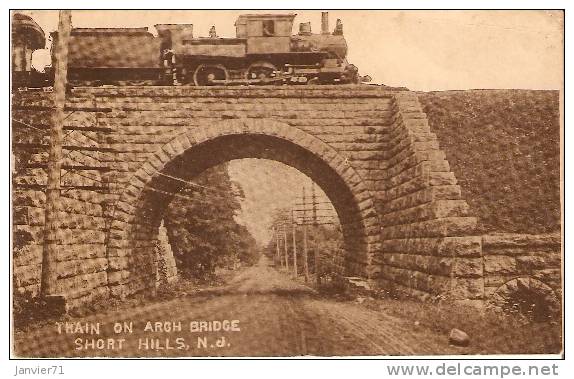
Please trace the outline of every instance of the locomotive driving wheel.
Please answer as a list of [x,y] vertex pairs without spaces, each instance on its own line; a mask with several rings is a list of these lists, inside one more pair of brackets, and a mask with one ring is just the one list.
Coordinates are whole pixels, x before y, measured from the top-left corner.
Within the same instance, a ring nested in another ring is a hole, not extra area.
[[200,64],[194,72],[193,77],[194,84],[197,86],[211,86],[221,84],[213,81],[228,80],[228,74],[227,70],[223,65],[217,64],[213,65],[205,64]]
[[270,78],[274,76],[277,69],[274,65],[268,62],[253,62],[248,68],[246,73],[246,77],[248,80],[255,79],[260,79],[262,80]]

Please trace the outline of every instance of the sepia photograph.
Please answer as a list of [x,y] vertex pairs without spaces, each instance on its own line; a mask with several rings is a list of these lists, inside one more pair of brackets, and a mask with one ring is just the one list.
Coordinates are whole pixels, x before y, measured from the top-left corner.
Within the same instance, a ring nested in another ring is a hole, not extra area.
[[[547,356],[564,359],[563,140],[564,130],[565,10],[342,10],[338,9],[164,10],[9,10],[10,23],[10,243],[10,357],[15,358],[334,358]],[[553,363],[516,374],[538,376]],[[18,362],[14,376],[36,374]],[[52,366],[46,374],[62,374],[62,366]]]

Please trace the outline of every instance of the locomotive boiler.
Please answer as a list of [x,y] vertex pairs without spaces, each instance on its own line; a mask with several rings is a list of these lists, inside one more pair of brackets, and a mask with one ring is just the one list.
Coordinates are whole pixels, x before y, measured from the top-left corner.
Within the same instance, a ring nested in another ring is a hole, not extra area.
[[[172,85],[188,85],[207,86],[211,85],[280,84],[325,84],[358,83],[369,78],[359,76],[357,68],[347,62],[347,44],[344,37],[342,21],[338,20],[334,30],[330,32],[327,12],[323,12],[321,34],[312,34],[310,23],[300,23],[298,34],[292,35],[293,24],[296,14],[241,14],[235,22],[236,38],[220,38],[213,26],[207,37],[193,37],[193,24],[156,24],[157,37],[150,33],[147,28],[74,28],[71,32],[68,63],[68,78],[71,85],[121,85],[125,84]],[[57,33],[52,33],[53,38],[57,39]]]

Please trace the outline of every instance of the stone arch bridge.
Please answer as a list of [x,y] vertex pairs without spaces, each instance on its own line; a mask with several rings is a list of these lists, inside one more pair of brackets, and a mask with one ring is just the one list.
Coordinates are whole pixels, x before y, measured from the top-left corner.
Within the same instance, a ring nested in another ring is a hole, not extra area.
[[[346,275],[362,277],[383,288],[422,298],[442,296],[456,300],[481,302],[485,297],[485,279],[481,237],[475,234],[476,219],[472,215],[435,135],[431,130],[415,94],[408,91],[390,91],[374,86],[300,87],[210,87],[137,87],[75,88],[68,97],[67,138],[84,147],[80,149],[69,148],[64,162],[60,240],[58,289],[70,308],[103,297],[121,297],[155,288],[161,258],[154,252],[163,211],[170,198],[160,190],[168,187],[170,192],[185,184],[172,178],[191,178],[209,167],[234,159],[251,157],[273,159],[294,167],[311,177],[327,193],[339,216],[344,234]],[[40,163],[46,160],[45,135],[19,134],[14,132],[27,155],[14,178],[15,286],[21,290],[38,291],[42,257],[42,233],[45,174]],[[22,93],[14,98],[13,117],[31,125],[47,126],[52,105],[49,93]],[[81,172],[70,168],[77,165],[85,166]]]

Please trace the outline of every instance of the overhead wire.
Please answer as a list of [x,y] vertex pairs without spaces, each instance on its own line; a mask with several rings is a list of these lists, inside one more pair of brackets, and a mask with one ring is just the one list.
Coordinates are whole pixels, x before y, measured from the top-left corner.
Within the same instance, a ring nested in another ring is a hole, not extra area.
[[183,179],[184,178],[174,176],[157,171],[156,172],[157,174],[161,176],[165,177],[185,183],[194,187],[200,188],[219,193],[228,194],[228,192],[227,191],[223,191],[215,188],[202,185]]
[[48,129],[41,129],[32,125],[21,120],[15,119],[16,118],[11,118],[12,121],[23,126],[36,130],[40,132],[44,133],[48,132]]
[[[180,177],[175,176],[156,171],[155,173],[161,176],[184,183],[193,187],[202,189],[210,191],[215,193],[202,193],[202,196],[205,196],[217,199],[221,199],[223,194],[228,196],[229,192],[206,186],[193,182],[184,179]],[[193,198],[179,193],[161,190],[153,187],[148,186],[143,189],[146,190],[187,199],[193,201],[200,201],[203,199],[197,198]],[[236,195],[233,192],[232,195]]]
[[161,190],[153,187],[148,186],[143,189],[145,191],[149,191],[163,194],[180,198],[185,199],[196,202],[206,202],[205,197],[220,199],[221,197],[215,195],[203,194],[202,193],[202,197],[198,198],[194,198],[189,196],[184,195],[180,193],[173,192]]
[[146,187],[145,186],[144,191],[150,191],[164,194],[180,198],[187,199],[192,201],[196,201],[200,199],[195,199],[191,197],[187,196],[177,193],[170,192],[161,190],[151,187]]
[[92,178],[92,177],[82,174],[81,174],[79,170],[70,169],[66,169],[66,172],[62,174],[61,174],[60,178],[62,178],[67,175],[71,173],[73,173],[77,175],[100,183],[104,183],[105,182],[101,179]]

